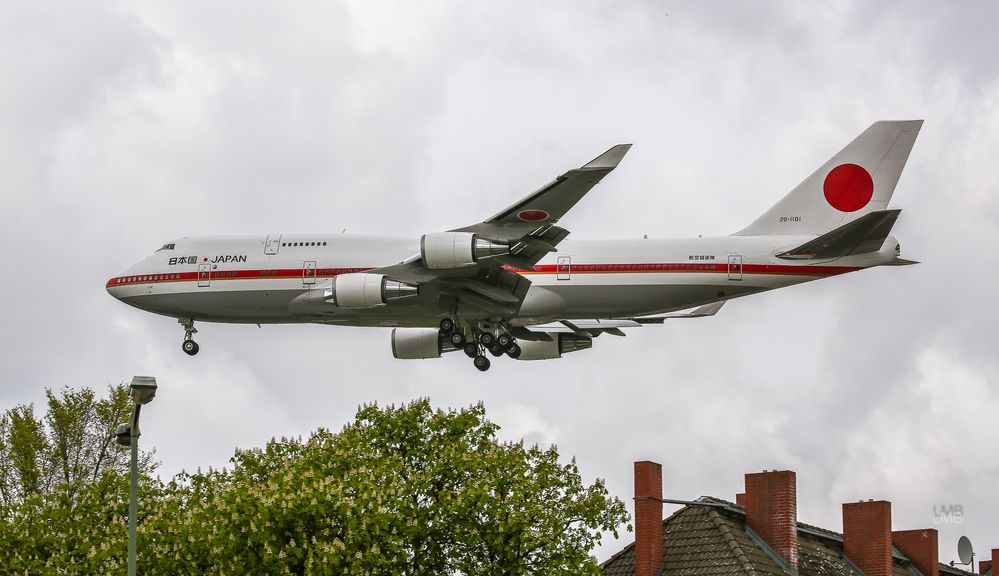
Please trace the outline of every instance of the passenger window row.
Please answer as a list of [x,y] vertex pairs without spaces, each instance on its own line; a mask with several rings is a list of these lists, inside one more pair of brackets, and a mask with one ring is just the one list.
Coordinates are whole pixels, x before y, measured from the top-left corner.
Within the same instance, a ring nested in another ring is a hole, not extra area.
[[715,269],[715,264],[688,264],[639,264],[617,265],[571,265],[572,271],[654,271],[677,270],[711,270]]
[[181,275],[179,274],[160,274],[158,275],[148,275],[124,277],[116,279],[115,283],[118,284],[167,280],[173,280],[180,279]]
[[283,247],[287,246],[294,247],[317,246],[326,246],[328,242],[322,241],[324,242],[315,241],[317,242],[282,242],[281,246]]

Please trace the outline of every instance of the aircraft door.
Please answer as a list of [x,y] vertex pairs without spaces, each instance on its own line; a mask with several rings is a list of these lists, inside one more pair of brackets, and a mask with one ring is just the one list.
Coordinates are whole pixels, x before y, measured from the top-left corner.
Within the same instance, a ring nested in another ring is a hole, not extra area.
[[282,234],[269,234],[266,239],[264,251],[265,255],[276,255],[278,252],[281,244],[280,239],[281,241]]
[[743,272],[743,257],[740,255],[730,255],[728,258],[728,280],[733,281],[741,281]]
[[198,279],[198,287],[210,287],[212,264],[207,263],[203,263],[199,264]]
[[557,259],[556,273],[557,271],[557,280],[570,280],[571,270],[571,257],[567,256],[559,256]]
[[310,261],[303,261],[303,286],[311,286],[315,284],[316,280],[316,261]]

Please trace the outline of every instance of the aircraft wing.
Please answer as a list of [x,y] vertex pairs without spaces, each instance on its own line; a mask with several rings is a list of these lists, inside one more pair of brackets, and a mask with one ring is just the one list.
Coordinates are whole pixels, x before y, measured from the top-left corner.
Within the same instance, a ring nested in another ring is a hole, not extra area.
[[533,266],[546,254],[555,250],[555,246],[568,235],[568,231],[555,225],[583,196],[618,165],[632,145],[619,143],[582,167],[570,170],[526,197],[483,222],[454,230],[458,232],[469,232],[502,242],[515,242],[511,252],[514,266]]
[[556,246],[568,235],[570,231],[555,225],[587,192],[616,167],[630,148],[631,144],[620,144],[613,147],[583,166],[566,172],[553,181],[485,221],[449,231],[453,233],[465,233],[509,248],[509,252],[477,261],[473,266],[433,269],[425,265],[420,254],[398,264],[368,271],[387,275],[395,280],[420,284],[420,291],[436,291],[457,296],[466,304],[484,309],[492,314],[515,313],[527,292],[531,281],[513,270],[531,268],[546,255],[557,250]]

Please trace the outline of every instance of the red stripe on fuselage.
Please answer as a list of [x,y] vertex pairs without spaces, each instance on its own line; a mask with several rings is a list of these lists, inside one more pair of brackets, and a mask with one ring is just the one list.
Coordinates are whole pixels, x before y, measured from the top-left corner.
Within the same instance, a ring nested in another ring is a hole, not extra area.
[[[567,266],[554,264],[537,265],[532,269],[515,269],[508,266],[503,267],[523,275],[568,273],[573,274],[676,273],[729,273],[729,265],[724,263],[666,263],[616,264],[573,264]],[[211,270],[209,278],[204,278],[199,271],[172,272],[157,274],[131,275],[111,278],[105,287],[145,284],[152,284],[206,280],[215,281],[245,279],[286,279],[307,277],[303,268],[292,269],[250,270]],[[742,274],[813,276],[826,277],[856,271],[863,268],[854,266],[821,266],[770,264],[742,264]],[[353,267],[349,268],[317,268],[315,278],[331,278],[341,274],[367,271],[373,268]]]

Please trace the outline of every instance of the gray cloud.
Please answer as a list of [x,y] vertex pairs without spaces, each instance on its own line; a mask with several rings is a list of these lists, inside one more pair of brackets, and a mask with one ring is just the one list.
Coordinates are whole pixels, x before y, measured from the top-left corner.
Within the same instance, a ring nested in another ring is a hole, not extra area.
[[[664,464],[670,497],[735,496],[743,473],[772,467],[798,470],[801,519],[836,529],[842,500],[890,498],[897,528],[932,526],[933,504],[963,504],[968,512],[963,526],[940,526],[944,560],[958,535],[967,531],[981,548],[999,545],[993,451],[999,432],[988,417],[997,409],[993,294],[997,279],[999,107],[994,2],[955,3],[648,3],[624,6],[613,2],[254,5],[13,2],[0,7],[0,186],[9,265],[3,281],[2,406],[41,400],[43,386],[92,385],[155,373],[163,388],[144,425],[145,438],[157,446],[164,473],[224,464],[233,448],[346,423],[359,403],[429,396],[440,407],[484,402],[506,437],[557,443],[565,455],[575,454],[586,477],[605,476],[614,494],[631,497],[631,461],[650,457]],[[638,329],[625,338],[601,337],[593,350],[548,363],[501,362],[483,376],[459,359],[406,363],[391,359],[386,330],[308,326],[202,326],[202,355],[189,359],[178,350],[182,332],[172,321],[129,309],[104,294],[104,280],[171,238],[192,234],[320,230],[416,235],[475,222],[618,142],[637,143],[625,162],[564,220],[577,238],[728,234],[744,226],[872,121],[883,118],[927,118],[892,204],[905,210],[895,230],[906,256],[925,261],[921,266],[868,271],[733,302],[716,318]],[[609,541],[598,553],[604,557],[625,543]]]

